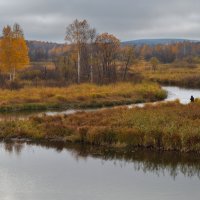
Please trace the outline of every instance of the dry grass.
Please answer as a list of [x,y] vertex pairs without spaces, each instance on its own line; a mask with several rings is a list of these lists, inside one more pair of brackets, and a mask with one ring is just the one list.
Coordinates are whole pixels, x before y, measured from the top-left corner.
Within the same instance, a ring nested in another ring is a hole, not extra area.
[[37,105],[45,107],[52,107],[66,107],[70,106],[73,107],[97,107],[113,105],[144,102],[160,100],[164,99],[166,97],[166,93],[156,84],[148,83],[137,84],[125,83],[118,83],[116,84],[100,86],[89,84],[73,85],[68,87],[62,88],[26,88],[19,90],[0,90],[0,110],[4,110],[4,108],[9,108],[10,105],[14,110],[20,109],[20,106],[30,108],[32,107],[37,109]]
[[114,109],[101,111],[93,113],[80,113],[70,116],[58,116],[50,117],[46,116],[42,117],[35,117],[23,122],[17,121],[0,123],[0,137],[3,138],[23,137],[35,139],[56,140],[66,141],[76,143],[83,143],[97,146],[102,145],[118,148],[124,147],[147,148],[163,150],[169,150],[185,152],[200,152],[200,107],[198,102],[190,105],[182,105],[177,102],[173,102],[169,103],[165,103],[154,106],[152,105],[148,105],[143,108],[135,108],[131,109],[123,108]]
[[174,65],[176,64],[161,64],[156,71],[154,71],[147,67],[148,68],[143,68],[142,70],[136,69],[138,71],[142,74],[144,78],[151,81],[155,81],[161,84],[171,85],[175,85],[180,86],[194,88],[200,88],[200,66],[194,67],[181,67],[181,65],[178,67]]

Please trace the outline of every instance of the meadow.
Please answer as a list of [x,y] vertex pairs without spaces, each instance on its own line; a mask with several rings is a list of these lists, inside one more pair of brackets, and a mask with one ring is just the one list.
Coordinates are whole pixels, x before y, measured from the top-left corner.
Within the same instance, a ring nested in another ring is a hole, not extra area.
[[191,66],[189,65],[184,66],[184,64],[178,64],[173,63],[169,64],[160,64],[154,72],[150,67],[143,68],[138,71],[137,68],[135,71],[140,73],[143,77],[145,79],[149,81],[153,81],[163,85],[170,85],[175,86],[173,85],[189,88],[200,88],[200,66],[198,65]]
[[29,87],[17,90],[0,89],[0,112],[7,112],[39,110],[57,109],[80,108],[90,108],[119,105],[137,103],[150,102],[162,100],[166,98],[166,93],[158,84],[146,82],[146,83],[135,84],[131,83],[120,83],[98,86],[100,85],[88,84],[72,85],[68,87]]
[[12,121],[0,122],[0,137],[2,140],[19,139],[23,138],[38,141],[57,141],[86,144],[97,146],[104,146],[114,148],[141,148],[164,151],[196,152],[200,153],[200,106],[199,102],[186,105],[182,105],[177,101],[174,102],[162,103],[155,105],[147,105],[143,108],[135,108],[129,109],[124,107],[100,111],[93,113],[89,113],[81,112],[74,115],[66,116],[56,116],[52,117],[48,116],[38,117],[33,117],[28,120],[22,121]]

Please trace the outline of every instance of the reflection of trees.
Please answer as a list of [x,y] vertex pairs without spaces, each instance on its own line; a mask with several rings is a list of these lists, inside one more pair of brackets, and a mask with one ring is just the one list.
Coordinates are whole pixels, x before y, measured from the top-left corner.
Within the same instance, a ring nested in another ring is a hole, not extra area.
[[13,143],[5,143],[4,146],[5,151],[10,152],[8,153],[13,153]]
[[24,143],[15,143],[14,148],[15,153],[18,155],[20,155],[20,154],[22,151],[24,147]]
[[76,155],[79,159],[84,158],[90,156],[94,158],[99,158],[105,161],[110,160],[108,161],[113,161],[114,164],[119,164],[122,168],[128,163],[133,163],[134,170],[138,171],[142,171],[145,173],[151,172],[159,176],[162,175],[169,174],[174,180],[179,173],[183,174],[184,176],[191,177],[197,176],[200,180],[200,157],[196,154],[191,153],[187,154],[175,152],[159,152],[143,150],[132,151],[128,150],[127,151],[121,150],[111,149],[101,148],[87,147],[79,145],[73,146],[75,145],[68,145],[67,148],[70,152],[71,151],[73,156]]
[[[117,149],[119,150],[108,148],[96,147],[74,144],[65,144],[57,142],[53,142],[51,143],[47,142],[37,143],[27,143],[35,146],[41,146],[48,149],[53,148],[59,153],[65,150],[69,151],[76,160],[82,159],[86,160],[89,156],[90,157],[101,159],[103,164],[106,161],[112,161],[115,165],[119,164],[121,168],[128,164],[133,163],[134,170],[138,171],[142,171],[146,173],[152,172],[159,176],[162,175],[169,174],[172,178],[176,178],[178,174],[182,173],[184,175],[188,177],[192,177],[196,176],[200,179],[200,158],[197,154],[187,153],[189,154],[184,153],[172,152],[161,152],[142,150],[130,150]],[[25,146],[24,143],[16,142],[18,143],[5,143],[4,146],[5,150],[10,153],[15,153],[19,155]]]
[[22,151],[24,147],[25,143],[17,142],[6,142],[5,141],[4,146],[5,151],[11,154],[14,153],[17,155],[21,155],[20,154]]

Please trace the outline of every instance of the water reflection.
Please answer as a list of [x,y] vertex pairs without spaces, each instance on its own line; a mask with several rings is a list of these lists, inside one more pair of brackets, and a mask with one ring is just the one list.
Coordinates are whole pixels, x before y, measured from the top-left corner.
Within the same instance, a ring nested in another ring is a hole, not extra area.
[[5,151],[11,154],[15,153],[15,154],[19,156],[23,149],[24,149],[25,143],[18,142],[12,143],[14,142],[5,142],[7,143],[3,143],[3,148],[4,146]]
[[[42,142],[44,143],[20,142],[8,142],[2,143],[0,147],[4,149],[8,154],[13,155],[19,156],[22,152],[28,150],[25,148],[30,147],[36,150],[40,148],[48,150],[53,150],[59,154],[70,153],[71,157],[78,162],[80,160],[84,160],[87,162],[87,158],[100,159],[103,166],[107,161],[112,161],[114,166],[119,166],[122,168],[128,165],[132,164],[135,171],[141,171],[146,174],[150,172],[158,176],[164,176],[169,175],[175,180],[178,175],[182,174],[186,177],[198,177],[200,180],[200,158],[198,154],[186,153],[185,154],[176,152],[161,152],[142,150],[137,150],[127,149],[126,151],[122,150],[118,150],[105,148],[80,145],[57,143],[50,143]],[[48,153],[51,154],[51,151]]]

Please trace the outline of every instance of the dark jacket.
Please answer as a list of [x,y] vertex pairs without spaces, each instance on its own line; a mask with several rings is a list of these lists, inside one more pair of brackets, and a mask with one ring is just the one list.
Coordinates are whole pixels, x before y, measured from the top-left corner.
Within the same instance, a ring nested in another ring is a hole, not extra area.
[[191,96],[190,101],[193,102],[195,101],[193,100],[195,100],[193,96]]

